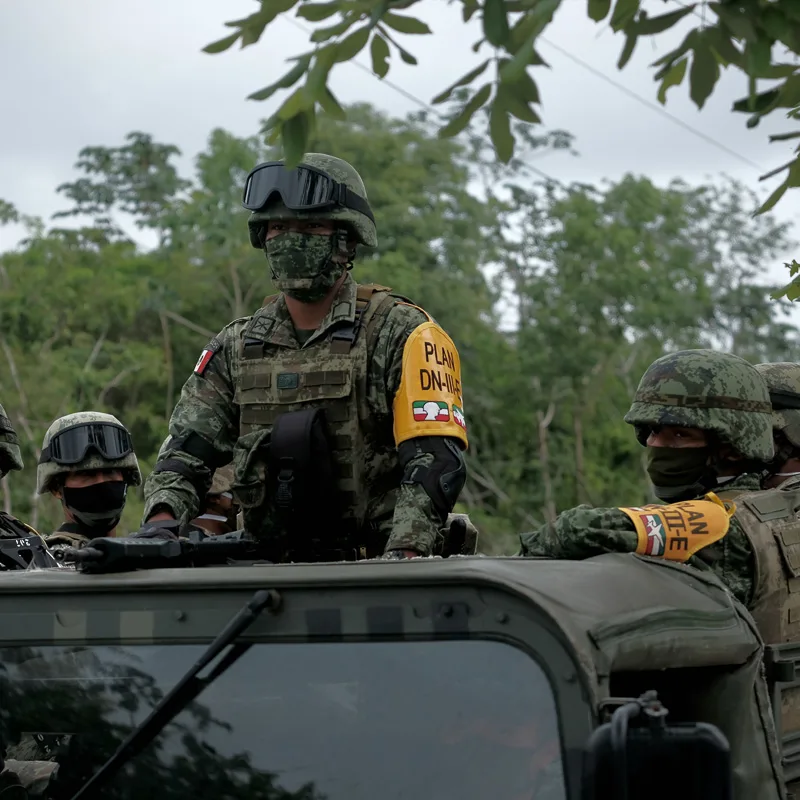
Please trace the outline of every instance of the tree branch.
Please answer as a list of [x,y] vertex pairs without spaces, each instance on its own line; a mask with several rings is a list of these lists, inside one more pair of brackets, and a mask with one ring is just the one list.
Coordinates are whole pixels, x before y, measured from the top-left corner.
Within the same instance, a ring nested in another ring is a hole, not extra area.
[[209,338],[209,339],[214,337],[215,333],[212,331],[196,324],[184,317],[170,310],[164,310],[161,312],[165,316],[189,329]]

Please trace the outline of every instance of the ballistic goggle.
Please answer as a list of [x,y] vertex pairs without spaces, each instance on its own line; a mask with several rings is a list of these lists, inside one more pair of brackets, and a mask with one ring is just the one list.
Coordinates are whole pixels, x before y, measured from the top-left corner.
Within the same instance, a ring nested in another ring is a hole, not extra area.
[[339,207],[349,208],[363,214],[374,222],[374,216],[367,202],[343,183],[337,181],[322,170],[302,164],[288,171],[281,162],[266,162],[255,167],[247,176],[243,194],[243,205],[245,209],[255,212],[263,209],[274,194],[278,194],[286,208],[296,211],[324,210]]
[[133,446],[130,434],[123,427],[107,423],[92,422],[80,424],[61,431],[53,436],[48,446],[43,449],[39,460],[40,464],[51,462],[63,465],[73,465],[82,462],[92,449],[108,460],[118,460],[133,452]]
[[775,390],[770,392],[770,400],[774,411],[789,410],[800,410],[800,395],[790,391],[785,391]]

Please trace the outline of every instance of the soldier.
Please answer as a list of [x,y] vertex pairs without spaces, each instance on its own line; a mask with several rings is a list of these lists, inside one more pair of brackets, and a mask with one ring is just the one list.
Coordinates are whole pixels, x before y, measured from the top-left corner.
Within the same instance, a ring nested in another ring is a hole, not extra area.
[[782,484],[789,478],[800,475],[800,364],[788,362],[758,364],[756,368],[764,377],[768,385],[773,412],[773,437],[775,449],[775,455],[770,465],[770,472],[763,484],[765,488],[773,488]]
[[[17,435],[2,405],[0,405],[0,480],[12,471],[17,471],[24,468]],[[26,540],[33,536],[37,537],[35,541],[40,543],[40,536],[33,528],[8,513],[0,511],[0,539]],[[17,569],[25,568],[28,562],[17,551],[1,549],[0,554],[0,570]],[[31,548],[31,555],[34,562],[40,566],[50,566],[54,563],[49,559],[40,557],[42,548]]]
[[756,600],[754,546],[741,511],[719,498],[760,490],[763,471],[773,456],[771,405],[767,385],[757,368],[735,355],[704,350],[689,350],[662,356],[651,365],[642,378],[625,421],[635,427],[637,438],[647,449],[647,468],[656,496],[668,504],[634,508],[597,509],[584,505],[561,513],[554,524],[521,535],[522,555],[539,555],[560,558],[584,558],[610,551],[626,551],[683,562],[712,568],[739,600],[750,608]]
[[234,475],[232,465],[228,465],[215,471],[210,490],[206,496],[202,514],[191,521],[193,525],[200,528],[213,535],[218,535],[236,531],[238,528],[237,519],[240,507],[231,492]]
[[45,434],[37,472],[37,490],[39,494],[50,493],[62,503],[65,520],[56,532],[44,538],[48,545],[61,544],[79,548],[93,538],[113,536],[125,505],[128,486],[140,486],[142,478],[130,434],[116,417],[100,412],[86,411],[64,416],[54,421]]
[[204,348],[171,417],[169,445],[146,482],[143,535],[152,535],[155,526],[171,536],[197,515],[215,469],[233,461],[235,473],[234,493],[242,505],[246,529],[275,549],[271,560],[344,560],[381,555],[396,559],[431,554],[441,548],[442,530],[465,481],[466,424],[463,411],[459,354],[450,338],[425,311],[380,285],[358,285],[350,275],[358,245],[377,246],[377,230],[362,179],[349,163],[327,155],[310,153],[297,168],[287,170],[280,161],[261,164],[249,173],[244,192],[252,246],[264,251],[278,293],[253,315],[232,322]]

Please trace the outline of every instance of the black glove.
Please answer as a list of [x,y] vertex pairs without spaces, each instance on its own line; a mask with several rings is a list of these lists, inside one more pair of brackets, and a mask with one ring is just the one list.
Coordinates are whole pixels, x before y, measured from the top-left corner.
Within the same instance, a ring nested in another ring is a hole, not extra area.
[[139,530],[131,534],[128,538],[139,539],[177,540],[182,527],[181,522],[177,520],[157,520],[159,521],[145,523]]

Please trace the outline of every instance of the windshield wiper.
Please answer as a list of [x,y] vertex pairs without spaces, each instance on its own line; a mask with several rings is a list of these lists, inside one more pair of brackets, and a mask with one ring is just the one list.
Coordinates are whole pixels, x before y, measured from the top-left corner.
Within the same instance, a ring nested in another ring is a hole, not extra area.
[[[237,643],[237,639],[244,633],[266,608],[276,612],[280,605],[280,596],[275,590],[258,590],[247,604],[232,619],[191,668],[161,700],[142,723],[136,727],[108,761],[73,795],[72,800],[92,796],[110,781],[124,764],[134,758],[157,737],[168,724],[209,685],[250,649],[253,643]],[[231,648],[205,678],[198,674],[223,652],[226,647]]]

